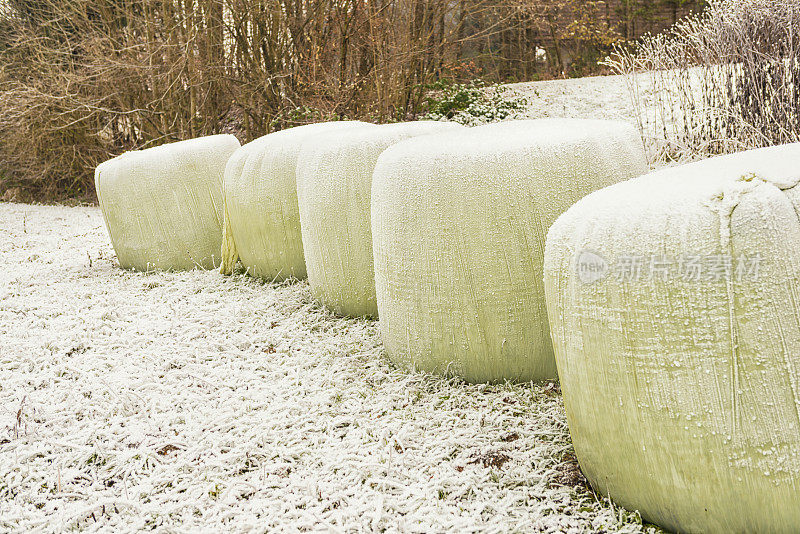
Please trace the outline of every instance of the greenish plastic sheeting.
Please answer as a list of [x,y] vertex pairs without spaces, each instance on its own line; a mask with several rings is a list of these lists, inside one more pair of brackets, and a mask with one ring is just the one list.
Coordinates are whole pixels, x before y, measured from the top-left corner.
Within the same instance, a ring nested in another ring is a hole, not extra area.
[[336,121],[296,127],[266,135],[242,146],[229,160],[224,177],[224,217],[222,247],[222,264],[219,270],[224,274],[232,274],[238,260],[251,276],[278,281],[290,278],[305,279],[306,273],[297,200],[296,169],[300,149],[306,141],[323,132],[340,131],[353,128],[375,126],[356,121]]
[[546,119],[500,123],[406,140],[390,147],[380,156],[373,176],[372,203],[372,228],[377,301],[384,344],[389,358],[399,366],[458,376],[472,382],[527,381],[557,378],[545,307],[542,274],[545,235],[551,223],[572,204],[594,190],[642,174],[647,168],[641,140],[634,127],[622,122],[562,119]]
[[735,154],[663,170],[596,192],[575,205],[554,223],[546,240],[545,287],[556,358],[570,430],[580,466],[593,486],[626,508],[639,511],[644,519],[679,532],[797,532],[800,524],[800,227],[800,143]]
[[99,165],[95,172],[95,184],[99,202],[110,238],[120,264],[124,268],[144,271],[156,269],[163,270],[188,270],[197,267],[207,269],[215,268],[220,262],[222,207],[222,179],[227,159],[241,145],[233,135],[214,135],[159,146],[139,151],[128,152]]
[[315,298],[339,314],[350,316],[377,316],[370,216],[370,200],[373,170],[378,157],[388,146],[407,138],[446,130],[463,129],[463,126],[453,123],[429,121],[417,121],[322,134],[307,143],[301,152],[297,169],[298,197],[303,245],[310,286]]

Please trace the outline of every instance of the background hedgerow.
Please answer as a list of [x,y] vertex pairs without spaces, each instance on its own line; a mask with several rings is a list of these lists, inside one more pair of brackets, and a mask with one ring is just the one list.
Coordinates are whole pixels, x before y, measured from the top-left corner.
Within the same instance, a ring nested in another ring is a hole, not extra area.
[[658,157],[671,158],[699,157],[792,142],[800,141],[800,3],[795,0],[711,0],[703,13],[680,21],[668,33],[645,37],[634,46],[619,49],[607,63],[617,72],[625,74],[640,126]]
[[417,117],[425,111],[429,84],[450,78],[475,100],[454,119],[491,120],[505,116],[509,105],[497,100],[484,101],[467,82],[478,78],[489,84],[603,72],[595,58],[605,56],[615,42],[663,27],[703,4],[702,0],[467,0],[393,0],[361,2],[354,0],[7,0],[0,3],[0,198],[52,200],[73,197],[93,200],[92,172],[97,163],[124,151],[207,134],[234,133],[243,143],[286,126],[346,118],[387,122]]

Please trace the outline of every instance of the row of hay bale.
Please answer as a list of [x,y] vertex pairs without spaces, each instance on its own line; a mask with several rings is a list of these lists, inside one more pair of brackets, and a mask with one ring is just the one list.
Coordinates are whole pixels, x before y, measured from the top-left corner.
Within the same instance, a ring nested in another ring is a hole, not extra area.
[[[308,277],[314,297],[342,315],[379,317],[386,353],[395,364],[487,382],[560,379],[572,437],[581,467],[594,487],[653,522],[681,532],[793,532],[800,521],[800,313],[800,193],[796,193],[800,144],[726,156],[648,174],[641,141],[633,127],[620,122],[556,119],[510,122],[470,128],[433,121],[376,126],[357,122],[323,123],[273,133],[241,147],[232,136],[213,136],[123,155],[97,167],[97,194],[121,266],[141,270],[221,267],[223,273],[232,273],[238,261],[248,273],[270,280]],[[624,265],[631,276],[631,259],[684,261],[688,256],[723,259],[723,277],[651,276],[645,279],[611,275],[610,267]],[[731,258],[760,258],[760,276],[732,276]]]

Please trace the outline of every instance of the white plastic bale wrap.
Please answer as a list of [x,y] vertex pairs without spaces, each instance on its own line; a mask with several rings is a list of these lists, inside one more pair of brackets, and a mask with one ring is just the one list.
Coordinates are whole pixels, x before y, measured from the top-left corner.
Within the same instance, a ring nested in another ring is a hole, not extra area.
[[233,135],[214,135],[127,153],[100,164],[95,170],[95,183],[98,199],[115,252],[122,267],[137,270],[186,270],[198,267],[210,269],[220,264],[222,208],[222,181],[224,169],[230,155],[241,145]]
[[550,224],[570,205],[595,189],[642,174],[647,170],[641,140],[633,127],[621,122],[553,119],[501,123],[407,140],[390,147],[380,156],[374,173],[372,195],[372,225],[377,302],[385,348],[390,359],[400,366],[456,375],[475,382],[544,380],[556,377],[542,286],[542,267],[545,235]]
[[315,137],[301,151],[297,172],[298,197],[303,244],[309,281],[314,296],[337,313],[350,316],[377,316],[370,213],[370,201],[373,171],[378,157],[388,146],[407,138],[446,130],[463,129],[459,124],[442,122],[418,121],[324,134]]
[[797,214],[800,207],[800,145],[795,144],[726,156],[657,172],[593,193],[565,213],[550,229],[546,246],[545,285],[554,346],[570,430],[581,467],[593,486],[626,508],[639,510],[644,518],[672,530],[684,532],[796,532],[800,522],[800,225]]
[[304,279],[306,274],[297,201],[296,170],[299,152],[304,142],[320,132],[370,126],[366,123],[355,121],[338,121],[301,126],[266,135],[242,146],[230,159],[225,170],[224,187],[224,214],[221,273],[230,275],[239,259],[250,275],[272,280],[281,280],[289,278]]

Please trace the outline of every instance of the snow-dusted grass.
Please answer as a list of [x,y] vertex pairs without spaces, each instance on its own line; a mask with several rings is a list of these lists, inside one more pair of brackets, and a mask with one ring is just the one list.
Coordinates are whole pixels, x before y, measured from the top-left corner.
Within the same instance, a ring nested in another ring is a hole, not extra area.
[[[526,118],[560,117],[575,118],[625,120],[636,126],[636,113],[631,101],[624,76],[616,75],[553,80],[510,84],[505,86],[525,97],[528,103],[527,111],[521,115]],[[649,105],[651,94],[645,90],[642,95],[646,100],[645,105]]]
[[42,207],[0,203],[0,531],[84,529],[90,531],[125,529],[272,531],[319,530],[346,531],[641,531],[638,517],[598,499],[589,491],[573,457],[560,395],[554,386],[473,386],[432,376],[398,372],[384,360],[375,322],[337,318],[311,302],[306,283],[269,285],[245,276],[223,277],[213,271],[141,274],[119,269],[97,208]]

